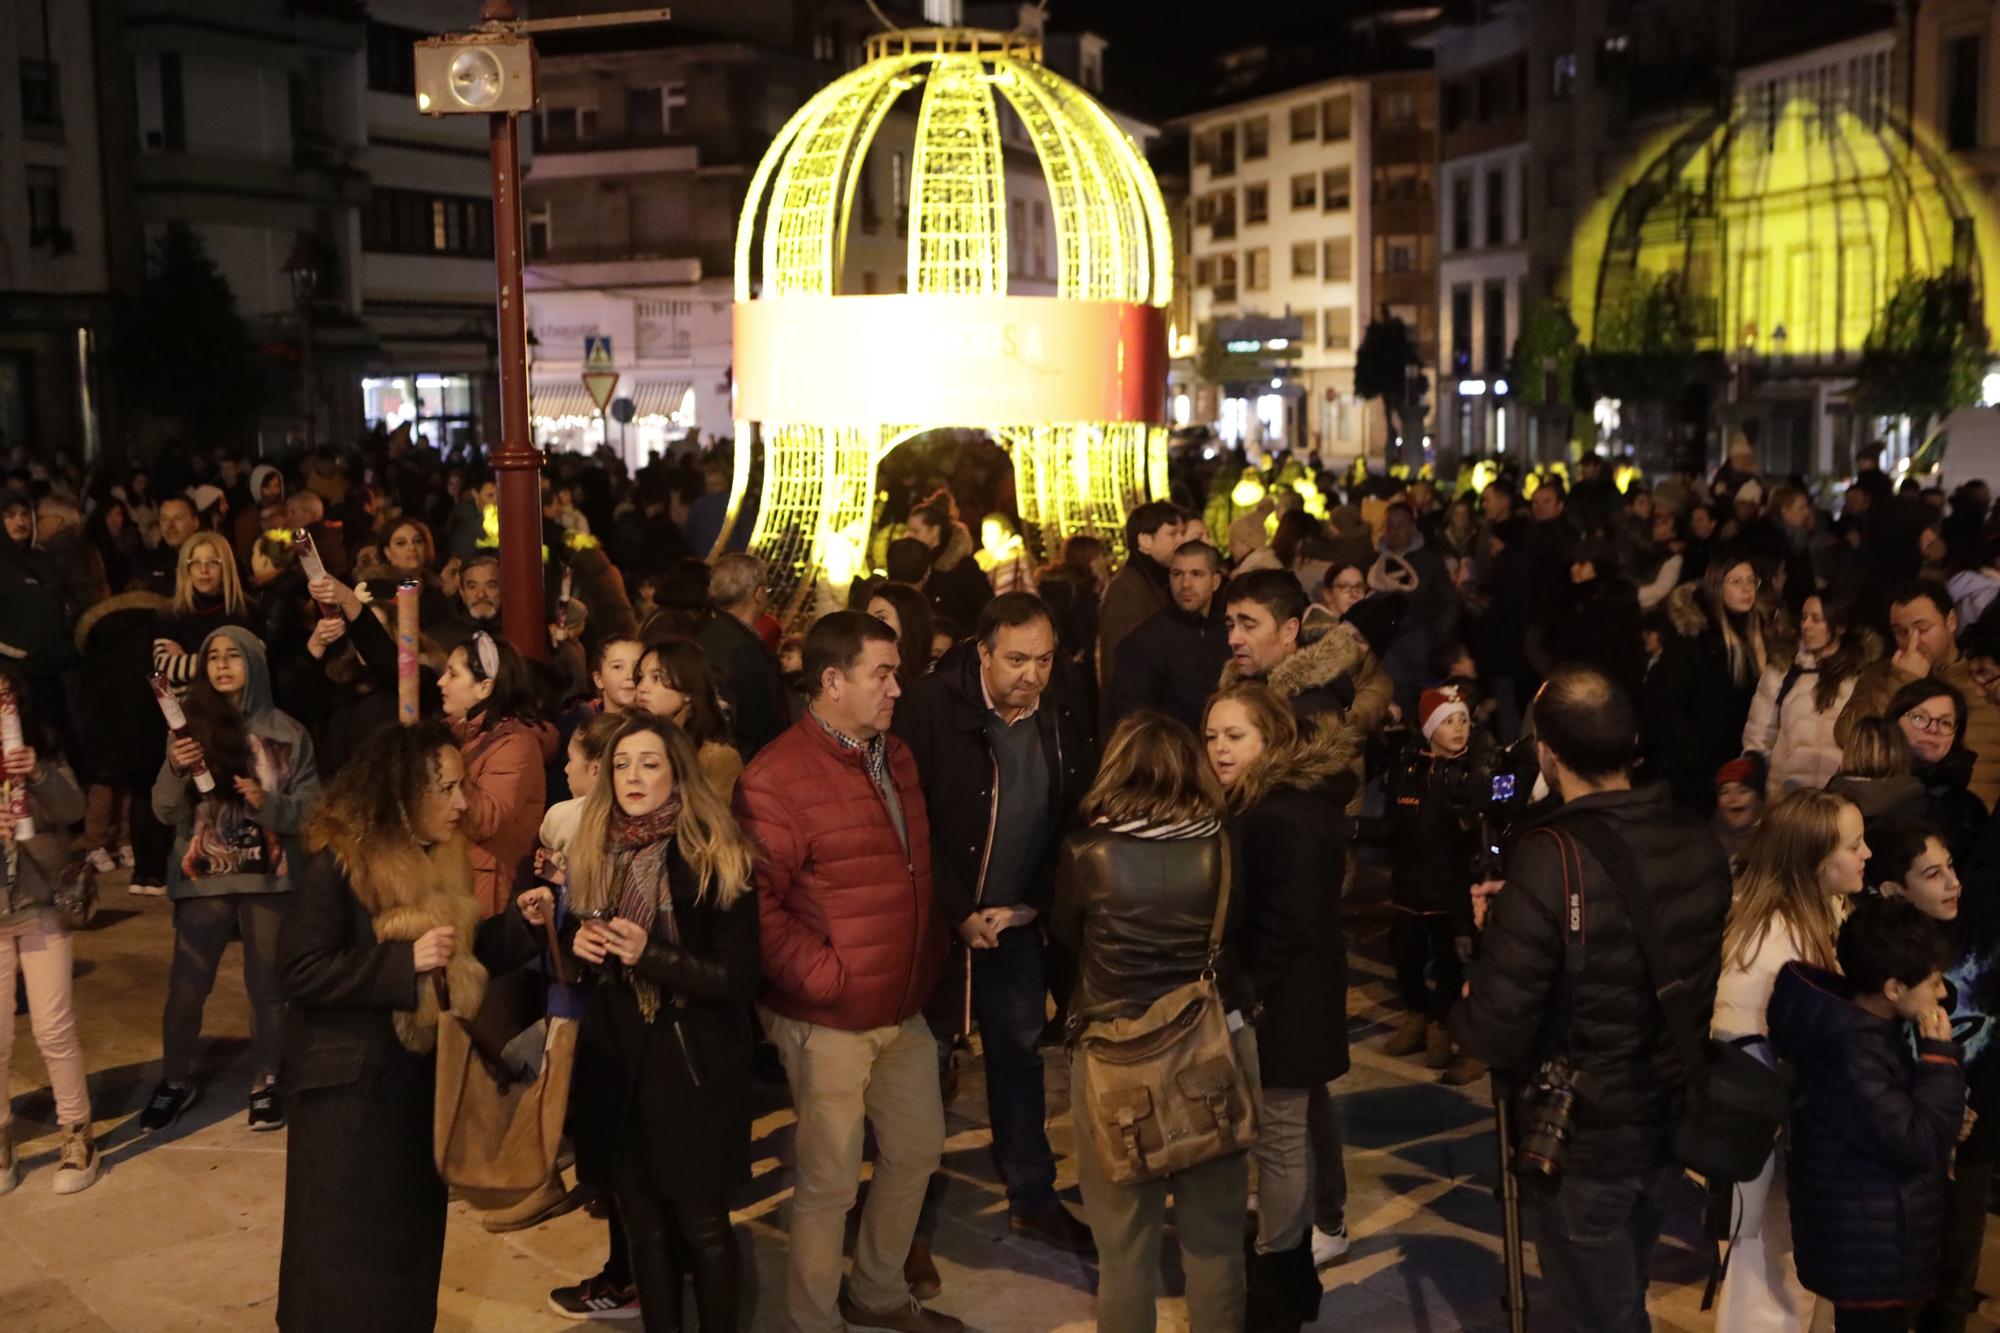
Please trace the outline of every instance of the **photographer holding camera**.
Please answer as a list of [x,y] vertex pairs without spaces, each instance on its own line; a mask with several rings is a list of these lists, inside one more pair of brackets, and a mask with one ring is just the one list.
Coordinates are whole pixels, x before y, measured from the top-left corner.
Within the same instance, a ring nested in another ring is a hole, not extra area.
[[[1465,996],[1450,1014],[1450,1031],[1465,1052],[1503,1072],[1522,1095],[1513,1163],[1549,1293],[1557,1308],[1554,1325],[1538,1317],[1537,1326],[1600,1331],[1646,1329],[1647,1268],[1679,1170],[1673,1144],[1688,1079],[1657,992],[1679,993],[1705,1033],[1717,981],[1731,882],[1725,857],[1702,819],[1675,806],[1663,785],[1632,786],[1637,740],[1636,710],[1625,690],[1595,668],[1565,665],[1554,670],[1535,698],[1532,712],[1540,770],[1563,803],[1518,840],[1503,887],[1483,883],[1473,890],[1484,930]],[[1658,939],[1642,943],[1632,906],[1643,903]],[[1648,951],[1664,959],[1668,977],[1650,976]],[[1628,867],[1615,877],[1605,861]]]

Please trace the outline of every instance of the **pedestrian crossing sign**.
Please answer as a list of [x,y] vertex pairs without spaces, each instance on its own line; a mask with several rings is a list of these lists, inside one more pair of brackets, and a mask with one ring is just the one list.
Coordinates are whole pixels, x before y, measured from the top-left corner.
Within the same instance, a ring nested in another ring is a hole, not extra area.
[[608,335],[594,335],[585,337],[585,347],[584,368],[588,371],[610,371],[613,367],[611,339]]

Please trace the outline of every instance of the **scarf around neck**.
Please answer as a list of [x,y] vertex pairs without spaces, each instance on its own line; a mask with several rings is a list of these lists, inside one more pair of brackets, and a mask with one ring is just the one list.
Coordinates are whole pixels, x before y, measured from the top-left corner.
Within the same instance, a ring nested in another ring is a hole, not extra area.
[[[615,809],[609,833],[612,853],[612,898],[616,903],[615,914],[639,926],[650,935],[657,920],[664,922],[668,943],[679,946],[680,934],[672,903],[668,859],[681,810],[681,799],[677,792],[660,809],[634,819]],[[650,1023],[658,1014],[660,999],[658,986],[623,967],[619,969],[634,992],[644,1019]],[[684,1003],[680,997],[673,997],[676,1004]]]

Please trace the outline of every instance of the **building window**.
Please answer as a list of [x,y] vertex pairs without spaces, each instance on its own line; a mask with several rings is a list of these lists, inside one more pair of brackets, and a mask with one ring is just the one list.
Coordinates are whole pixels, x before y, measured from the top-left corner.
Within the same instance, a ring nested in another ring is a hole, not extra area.
[[908,178],[904,153],[899,150],[891,153],[891,211],[895,226],[895,233],[898,239],[907,239],[909,222]]
[[681,132],[682,115],[687,105],[686,85],[682,81],[627,89],[627,134],[632,140],[639,141],[664,138]]
[[1336,306],[1326,309],[1323,325],[1324,345],[1326,350],[1339,351],[1351,350],[1353,341],[1353,310],[1351,306]]
[[1500,246],[1506,243],[1505,228],[1506,172],[1498,167],[1487,171],[1485,187],[1485,244],[1489,246]]
[[1218,177],[1226,177],[1234,174],[1236,167],[1236,132],[1234,126],[1225,126],[1214,131],[1209,160],[1211,175]]
[[1217,240],[1233,238],[1236,234],[1236,197],[1234,191],[1224,191],[1212,197],[1211,238]]
[[1596,74],[1598,87],[1614,87],[1625,78],[1629,69],[1630,37],[1620,33],[1606,36],[1599,45]]
[[1294,279],[1317,277],[1319,248],[1317,244],[1310,242],[1294,244],[1292,248],[1291,275]]
[[1577,78],[1577,57],[1573,51],[1556,54],[1551,61],[1551,98],[1558,101],[1567,99],[1574,94]]
[[862,294],[878,294],[878,276],[875,271],[869,270],[862,273]]
[[1206,288],[1212,286],[1215,280],[1216,266],[1215,260],[1211,257],[1204,257],[1197,260],[1195,264],[1195,282],[1198,287]]
[[183,68],[180,52],[164,51],[159,55],[159,78],[161,105],[160,131],[147,135],[146,148],[182,152],[185,148],[185,105],[183,91]]
[[1320,104],[1321,138],[1327,142],[1344,141],[1351,137],[1352,99],[1350,94],[1343,93],[1324,98]]
[[1472,120],[1472,104],[1471,89],[1465,80],[1459,79],[1445,84],[1441,91],[1441,112],[1442,128],[1445,133],[1454,133]]
[[1269,190],[1266,184],[1258,184],[1244,187],[1244,196],[1243,220],[1245,225],[1255,225],[1269,222]]
[[1344,166],[1328,169],[1323,173],[1321,194],[1323,212],[1347,211],[1351,206],[1351,168]]
[[1270,124],[1268,116],[1259,116],[1245,121],[1243,128],[1243,157],[1245,161],[1264,159],[1269,155]]
[[367,79],[370,90],[414,97],[414,43],[428,35],[420,31],[370,20],[367,25]]
[[58,253],[69,253],[68,234],[62,223],[61,174],[59,168],[30,164],[26,169],[26,199],[29,222],[29,241],[31,248],[47,247]]
[[1373,196],[1376,203],[1429,203],[1431,196],[1431,168],[1427,165],[1396,165],[1377,168],[1373,178]]
[[18,63],[24,131],[28,137],[60,137],[62,118],[58,65],[53,61],[24,58]]
[[597,110],[593,107],[562,106],[543,108],[536,115],[536,148],[556,148],[574,145],[597,138]]
[[1049,272],[1047,207],[1042,201],[1035,201],[1032,205],[1032,233],[1033,274],[1038,277],[1047,277]]
[[1378,238],[1378,270],[1391,274],[1402,274],[1418,272],[1419,267],[1419,241],[1415,235],[1397,235]]
[[1011,201],[1010,209],[1009,246],[1009,273],[1020,274],[1024,272],[1022,257],[1026,244],[1027,223],[1026,216],[1026,204],[1024,200],[1017,198]]
[[1270,254],[1268,248],[1257,248],[1245,252],[1245,286],[1248,291],[1268,291],[1270,280]]
[[1385,93],[1381,98],[1379,110],[1381,126],[1386,129],[1406,129],[1414,126],[1416,118],[1416,100],[1413,92],[1406,90],[1393,90]]
[[1293,176],[1291,180],[1291,207],[1293,211],[1310,210],[1318,205],[1318,178],[1311,173]]
[[1980,144],[1980,120],[1982,41],[1978,34],[1950,38],[1945,44],[1943,56],[1943,120],[1947,148],[1957,151],[1975,150]]
[[1221,256],[1218,261],[1217,278],[1213,292],[1213,300],[1219,304],[1234,303],[1237,299],[1237,258],[1232,254]]
[[831,63],[837,58],[839,47],[837,31],[829,24],[815,29],[813,36],[812,54],[814,60]]
[[363,248],[370,252],[465,257],[490,257],[493,253],[491,200],[479,197],[445,196],[423,191],[378,187],[372,190],[363,221]]
[[1290,142],[1297,143],[1311,141],[1317,137],[1319,126],[1318,107],[1309,103],[1293,107],[1289,114],[1289,124]]
[[1470,249],[1472,245],[1473,185],[1471,176],[1464,172],[1453,177],[1451,195],[1451,242],[1453,250],[1460,252]]
[[1452,287],[1450,297],[1450,319],[1451,372],[1455,376],[1464,376],[1470,374],[1473,339],[1473,290],[1470,284],[1459,284]]
[[1483,326],[1482,331],[1483,373],[1490,377],[1504,376],[1508,358],[1507,333],[1507,290],[1505,280],[1490,280],[1485,285],[1483,292]]
[[525,238],[528,260],[546,259],[553,247],[552,226],[552,205],[545,203],[538,208],[525,213]]
[[1322,276],[1325,282],[1347,282],[1352,280],[1353,241],[1351,236],[1342,236],[1325,240],[1322,247],[1323,251]]

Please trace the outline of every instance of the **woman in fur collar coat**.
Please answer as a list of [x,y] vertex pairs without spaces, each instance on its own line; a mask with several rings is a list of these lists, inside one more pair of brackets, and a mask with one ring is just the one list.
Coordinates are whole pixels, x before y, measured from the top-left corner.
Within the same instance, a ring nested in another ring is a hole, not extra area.
[[435,986],[423,973],[443,973],[454,1011],[473,1013],[484,994],[489,969],[503,971],[533,958],[554,898],[545,887],[521,895],[513,909],[484,921],[474,891],[475,849],[463,835],[465,762],[445,727],[429,722],[372,736],[329,787],[306,832],[308,850],[279,941],[280,979],[289,1010],[286,1050],[290,1130],[277,1323],[283,1330],[431,1330],[445,1237],[446,1190],[435,1169],[432,1140],[438,1007]]

